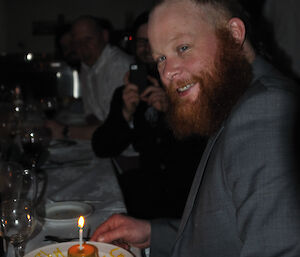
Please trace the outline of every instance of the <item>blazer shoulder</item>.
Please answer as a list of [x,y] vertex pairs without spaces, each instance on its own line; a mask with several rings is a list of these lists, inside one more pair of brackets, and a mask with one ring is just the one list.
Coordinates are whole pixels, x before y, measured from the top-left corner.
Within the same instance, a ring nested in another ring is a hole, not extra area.
[[246,91],[237,104],[233,109],[232,114],[236,113],[240,110],[248,110],[252,113],[258,111],[275,110],[274,108],[278,107],[279,109],[286,110],[286,108],[298,108],[298,103],[300,95],[299,86],[293,81],[289,79],[279,75],[275,76],[262,76],[254,81],[252,83],[248,90]]
[[282,93],[286,92],[287,93],[296,94],[294,95],[299,95],[299,85],[297,85],[295,81],[286,77],[285,77],[281,75],[275,74],[272,76],[268,75],[262,76],[255,81],[253,82],[254,86],[260,86],[266,90],[278,90],[282,91]]
[[266,129],[266,124],[279,124],[284,120],[289,123],[293,123],[299,115],[300,110],[299,91],[296,85],[283,78],[262,77],[253,82],[253,83],[240,99],[238,103],[235,105],[230,114],[224,123],[225,131],[237,131],[243,128],[261,127],[262,129]]

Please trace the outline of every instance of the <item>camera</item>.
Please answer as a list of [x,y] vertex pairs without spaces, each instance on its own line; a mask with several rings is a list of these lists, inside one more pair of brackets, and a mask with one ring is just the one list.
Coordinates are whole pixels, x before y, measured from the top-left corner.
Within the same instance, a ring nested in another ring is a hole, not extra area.
[[147,78],[148,73],[146,65],[142,64],[140,64],[134,63],[136,64],[131,64],[130,67],[129,81],[134,84],[138,86],[139,90],[139,93],[141,93],[149,86],[149,82]]

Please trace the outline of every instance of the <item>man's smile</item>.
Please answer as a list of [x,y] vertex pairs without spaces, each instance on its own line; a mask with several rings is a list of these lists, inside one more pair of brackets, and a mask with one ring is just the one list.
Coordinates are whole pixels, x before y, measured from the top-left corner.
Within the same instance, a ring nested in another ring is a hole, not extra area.
[[190,82],[182,83],[181,83],[177,86],[176,91],[179,97],[186,97],[188,96],[194,98],[193,96],[196,95],[194,96],[198,95],[197,85],[199,85],[200,84],[196,81],[188,81]]
[[195,83],[191,83],[186,85],[185,85],[181,87],[177,88],[177,92],[182,93],[186,91],[195,85]]

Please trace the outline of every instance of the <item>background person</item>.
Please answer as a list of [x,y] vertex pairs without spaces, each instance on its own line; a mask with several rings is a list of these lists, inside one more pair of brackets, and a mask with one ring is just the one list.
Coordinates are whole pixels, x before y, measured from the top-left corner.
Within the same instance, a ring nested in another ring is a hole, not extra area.
[[121,215],[114,215],[97,229],[91,239],[106,242],[120,239],[132,245],[143,248],[151,246],[150,255],[158,257],[165,256],[245,257],[256,256],[265,257],[286,256],[300,256],[299,238],[300,234],[299,170],[297,130],[299,114],[298,88],[294,83],[281,75],[268,63],[256,54],[247,36],[248,23],[243,22],[245,13],[237,1],[165,0],[158,3],[150,17],[148,32],[154,58],[157,62],[160,75],[171,102],[169,121],[177,136],[182,137],[195,133],[202,135],[211,135],[195,176],[180,225],[177,220],[163,219],[148,221],[135,219]]
[[82,98],[87,125],[79,126],[71,126],[67,127],[61,124],[51,121],[47,124],[52,130],[54,138],[61,138],[66,136],[73,138],[90,139],[93,132],[105,119],[109,111],[110,102],[114,91],[122,82],[125,73],[127,72],[129,65],[132,61],[132,57],[125,53],[115,46],[109,45],[109,35],[110,31],[106,28],[102,28],[102,24],[106,25],[102,19],[90,16],[82,16],[74,21],[71,31],[72,39],[75,51],[81,62],[80,73],[80,82]]

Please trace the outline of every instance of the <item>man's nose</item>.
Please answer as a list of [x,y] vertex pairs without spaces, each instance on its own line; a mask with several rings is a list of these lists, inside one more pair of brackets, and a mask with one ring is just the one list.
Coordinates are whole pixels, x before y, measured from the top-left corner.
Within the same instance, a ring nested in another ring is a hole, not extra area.
[[176,60],[172,59],[167,59],[165,63],[163,74],[164,78],[170,81],[173,81],[180,73],[180,68],[179,64]]

